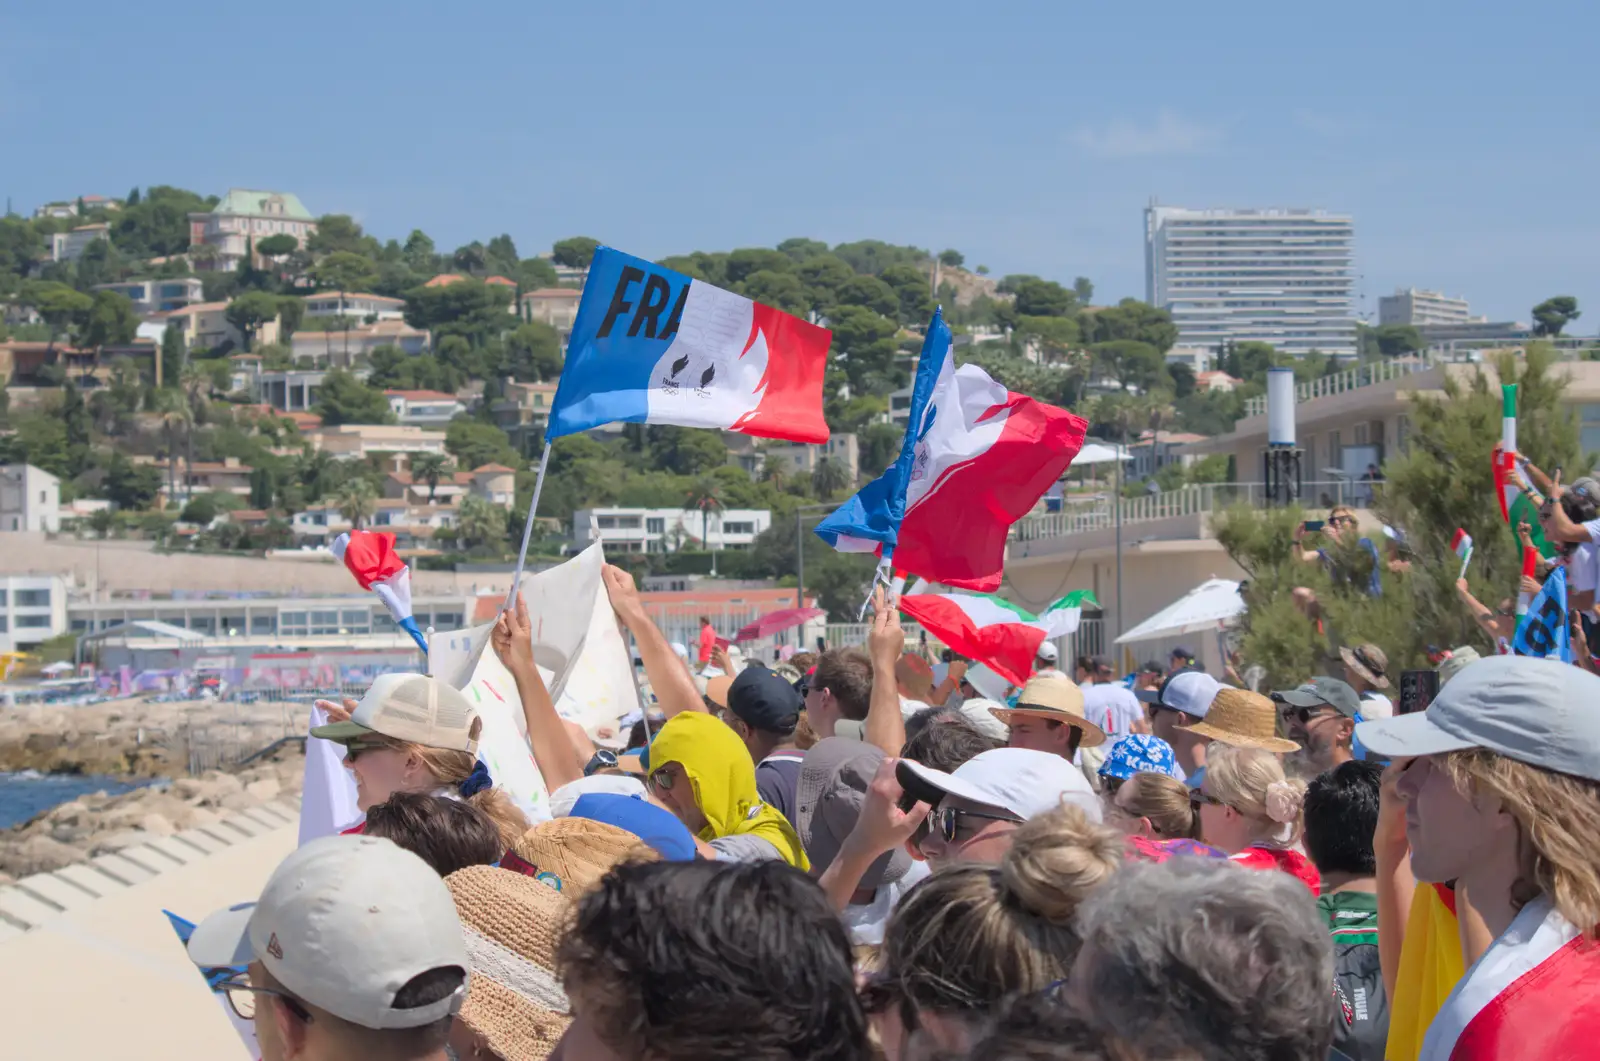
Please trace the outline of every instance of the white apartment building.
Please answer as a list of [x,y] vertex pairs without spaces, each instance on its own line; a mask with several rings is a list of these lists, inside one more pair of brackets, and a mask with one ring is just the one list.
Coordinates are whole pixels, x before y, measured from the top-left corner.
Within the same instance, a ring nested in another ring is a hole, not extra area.
[[98,240],[109,240],[109,225],[105,223],[97,223],[77,227],[67,232],[52,234],[51,239],[51,256],[53,262],[69,262],[74,261],[83,254],[90,244]]
[[453,394],[428,390],[409,390],[387,389],[384,393],[399,424],[432,428],[445,428],[454,417],[466,411],[466,405]]
[[1431,326],[1464,324],[1473,322],[1468,301],[1463,298],[1453,298],[1438,292],[1415,289],[1397,289],[1393,296],[1384,296],[1379,299],[1379,326],[1394,325]]
[[20,531],[53,532],[60,529],[59,479],[35,466],[24,464],[0,465],[0,532]]
[[697,510],[608,507],[576,510],[573,516],[573,547],[579,551],[598,539],[612,552],[635,552],[664,553],[699,544],[703,538],[711,550],[748,548],[759,534],[771,524],[771,510],[730,509],[704,514]]
[[339,459],[365,459],[370,455],[378,453],[389,455],[420,453],[445,453],[446,432],[430,430],[408,425],[369,425],[348,424],[321,428],[306,433],[305,438],[314,448],[322,450]]
[[61,575],[0,575],[0,652],[10,652],[35,646],[67,630],[67,582]]
[[212,211],[189,213],[190,244],[213,248],[217,269],[232,272],[250,252],[253,243],[271,235],[284,234],[294,236],[303,250],[310,235],[316,231],[315,219],[294,194],[244,189],[231,189]]
[[202,281],[194,276],[161,280],[146,279],[96,285],[95,290],[108,290],[120,293],[133,302],[135,311],[142,316],[179,310],[204,302]]
[[1353,221],[1350,216],[1309,209],[1236,210],[1200,210],[1153,205],[1146,209],[1146,301],[1169,311],[1179,330],[1178,346],[1216,348],[1224,342],[1260,341],[1297,356],[1314,351],[1341,356],[1357,355],[1353,262]]
[[563,334],[569,333],[573,327],[582,295],[580,290],[568,288],[542,288],[523,293],[520,299],[520,318],[527,321],[540,321],[553,327]]
[[347,317],[364,321],[399,320],[403,318],[404,300],[368,293],[354,293],[324,292],[304,297],[305,317],[309,319],[323,317]]

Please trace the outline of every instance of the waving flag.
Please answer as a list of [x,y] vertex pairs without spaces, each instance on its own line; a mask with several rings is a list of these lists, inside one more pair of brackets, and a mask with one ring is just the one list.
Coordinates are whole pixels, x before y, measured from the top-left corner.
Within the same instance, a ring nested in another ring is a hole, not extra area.
[[1458,528],[1454,534],[1451,545],[1453,552],[1461,561],[1461,572],[1458,578],[1464,577],[1466,569],[1470,561],[1473,551],[1473,539],[1462,528]]
[[[1539,555],[1536,549],[1525,547],[1522,551],[1522,561],[1521,574],[1523,578],[1537,578]],[[1535,594],[1524,591],[1519,586],[1515,614],[1520,618],[1528,613]]]
[[750,435],[808,443],[826,442],[829,436],[822,409],[822,388],[831,332],[786,313],[610,248],[600,247],[593,257],[545,436],[552,439],[616,421],[724,429]]
[[1000,597],[987,594],[949,593],[915,594],[900,597],[900,610],[920,623],[929,633],[957,652],[985,664],[1015,685],[1022,685],[1030,675],[1041,642],[1076,631],[1084,604],[1098,606],[1090,591],[1078,591],[1061,598],[1038,617]]
[[356,529],[339,535],[329,547],[335,558],[343,562],[363,588],[371,591],[379,597],[396,623],[409,634],[423,652],[427,651],[426,641],[413,618],[409,568],[397,555],[394,548],[395,536],[391,533]]
[[1526,614],[1521,616],[1513,639],[1512,648],[1516,654],[1542,658],[1554,658],[1566,663],[1572,662],[1572,656],[1567,608],[1566,570],[1558,567],[1551,573],[1529,607]]
[[818,525],[816,533],[839,551],[874,552],[898,569],[955,587],[986,592],[1000,588],[1007,531],[1055,483],[1082,446],[1087,422],[1071,413],[1006,389],[972,363],[956,368],[950,354],[950,331],[936,311],[921,351],[903,447],[897,462]]

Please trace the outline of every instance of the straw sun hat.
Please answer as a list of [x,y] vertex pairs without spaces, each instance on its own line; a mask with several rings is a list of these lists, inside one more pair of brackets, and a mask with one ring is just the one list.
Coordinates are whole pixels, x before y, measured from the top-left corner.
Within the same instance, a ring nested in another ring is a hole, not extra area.
[[560,817],[532,826],[513,844],[502,859],[501,868],[515,871],[534,879],[575,902],[594,887],[613,867],[624,861],[656,861],[660,856],[635,834],[612,825],[584,818]]
[[1298,743],[1277,736],[1278,711],[1275,704],[1266,696],[1246,690],[1224,687],[1217,692],[1203,721],[1189,725],[1189,731],[1229,745],[1259,749],[1277,753],[1289,753],[1301,750]]
[[570,1022],[570,1005],[555,972],[555,951],[573,908],[572,901],[536,879],[490,866],[469,866],[444,879],[453,899],[471,967],[467,998],[458,1015],[497,1056],[508,1061],[542,1061],[553,1051]]
[[1013,717],[1022,716],[1036,717],[1065,724],[1081,731],[1080,747],[1097,747],[1105,742],[1106,736],[1101,728],[1085,718],[1083,694],[1079,686],[1066,678],[1046,677],[1034,677],[1023,686],[1015,708],[990,708],[991,714],[1000,721],[1009,726]]

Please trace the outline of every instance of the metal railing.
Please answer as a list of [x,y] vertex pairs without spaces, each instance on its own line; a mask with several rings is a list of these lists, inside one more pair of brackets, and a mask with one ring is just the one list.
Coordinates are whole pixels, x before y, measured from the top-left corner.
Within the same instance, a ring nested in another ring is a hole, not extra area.
[[[1267,502],[1266,485],[1257,481],[1190,485],[1174,490],[1122,499],[1121,523],[1125,525],[1151,522],[1189,515],[1210,513],[1241,503],[1260,507]],[[1060,512],[1023,518],[1013,526],[1013,541],[1031,541],[1110,529],[1118,523],[1114,496],[1103,496],[1093,501],[1075,504]],[[1342,504],[1354,507],[1370,507],[1374,494],[1383,485],[1349,480],[1306,481],[1302,485],[1302,503],[1310,507],[1329,507]]]
[[[828,647],[858,647],[864,649],[868,633],[871,627],[871,623],[827,623],[825,630],[825,637]],[[920,642],[924,634],[923,628],[918,623],[902,623],[907,647],[913,647]],[[930,638],[930,644],[942,644]]]
[[[1426,371],[1449,359],[1426,353],[1415,357],[1388,359],[1363,364],[1336,374],[1296,384],[1296,402],[1303,402],[1356,390],[1379,383]],[[1245,399],[1243,407],[1245,417],[1263,415],[1266,411],[1266,398],[1262,396]]]

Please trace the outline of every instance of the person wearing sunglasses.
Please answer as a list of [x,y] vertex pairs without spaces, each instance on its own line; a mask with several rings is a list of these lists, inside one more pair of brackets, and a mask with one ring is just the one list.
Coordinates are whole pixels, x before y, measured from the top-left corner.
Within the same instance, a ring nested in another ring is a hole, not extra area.
[[1355,725],[1362,720],[1361,702],[1356,692],[1347,682],[1320,675],[1292,690],[1271,693],[1270,697],[1277,704],[1288,738],[1300,744],[1302,751],[1291,754],[1285,765],[1310,778],[1357,758],[1353,740]]
[[325,1061],[403,1057],[423,1061],[445,1061],[447,1037],[467,995],[467,972],[473,965],[449,888],[423,860],[382,838],[335,835],[311,841],[287,857],[273,872],[258,900],[213,913],[197,926],[187,944],[188,955],[241,1019],[254,1023],[262,1061]]

